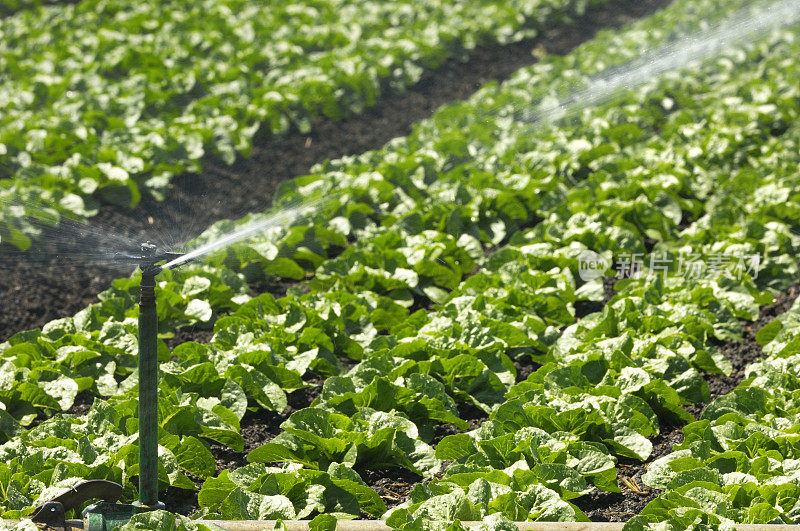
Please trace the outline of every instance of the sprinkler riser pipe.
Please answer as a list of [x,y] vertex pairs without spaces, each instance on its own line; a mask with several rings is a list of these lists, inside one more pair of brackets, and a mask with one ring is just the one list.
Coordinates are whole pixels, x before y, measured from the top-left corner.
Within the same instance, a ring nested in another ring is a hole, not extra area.
[[141,291],[139,314],[139,480],[139,504],[146,506],[156,506],[158,502],[158,442],[157,438],[158,420],[157,390],[158,384],[157,335],[158,324],[155,293],[155,276],[161,269],[156,267],[149,267],[143,270],[140,286]]

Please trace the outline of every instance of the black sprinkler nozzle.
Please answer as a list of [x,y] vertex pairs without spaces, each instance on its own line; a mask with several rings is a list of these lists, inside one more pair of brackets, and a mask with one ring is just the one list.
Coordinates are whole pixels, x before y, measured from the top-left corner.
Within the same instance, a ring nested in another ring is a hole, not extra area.
[[162,269],[155,264],[164,261],[170,261],[180,257],[183,253],[169,252],[158,252],[157,246],[150,241],[146,241],[140,245],[139,253],[135,253],[116,252],[113,259],[118,262],[138,265],[143,271],[150,270],[155,270],[154,274],[156,274]]

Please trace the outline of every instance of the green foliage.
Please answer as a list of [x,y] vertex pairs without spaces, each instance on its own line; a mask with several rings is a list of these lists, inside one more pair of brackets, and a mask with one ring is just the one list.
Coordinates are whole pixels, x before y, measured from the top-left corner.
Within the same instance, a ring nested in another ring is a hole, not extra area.
[[800,454],[800,411],[798,407],[800,356],[773,358],[753,364],[747,371],[747,379],[731,393],[719,398],[706,408],[701,420],[688,425],[684,430],[684,442],[674,448],[674,452],[655,461],[643,477],[644,483],[657,488],[666,488],[667,492],[649,504],[636,519],[626,526],[631,529],[644,528],[648,523],[667,522],[673,526],[702,521],[713,523],[729,522],[763,524],[791,524],[800,521],[798,461]]
[[[38,503],[51,498],[83,479],[108,479],[125,485],[127,498],[136,495],[130,478],[138,476],[138,402],[133,398],[112,403],[96,400],[89,413],[81,417],[69,415],[51,419],[0,446],[0,485],[5,495],[3,518],[15,518],[27,516]],[[168,426],[162,421],[159,430],[159,451],[158,478],[162,487],[173,486],[193,490],[194,484],[184,473],[190,473],[201,478],[211,477],[215,469],[214,459],[206,442],[175,426]],[[163,401],[160,407],[170,409]]]
[[[206,478],[199,495],[202,515],[256,519],[314,518],[320,528],[364,511],[398,528],[461,527],[457,521],[488,519],[487,527],[503,528],[513,520],[585,520],[570,501],[595,489],[617,492],[616,458],[647,459],[662,422],[687,423],[685,444],[650,468],[646,481],[667,491],[628,525],[687,527],[797,520],[797,387],[793,312],[757,334],[774,359],[751,368],[743,388],[712,403],[698,423],[683,407],[709,402],[709,390],[699,372],[730,374],[732,367],[716,348],[720,341],[740,339],[743,320],[752,320],[797,273],[793,258],[798,248],[800,138],[796,31],[779,32],[692,69],[692,75],[668,76],[560,123],[535,127],[510,119],[516,110],[580,84],[601,69],[737,6],[683,1],[624,32],[606,33],[564,58],[551,58],[518,73],[507,84],[486,86],[467,102],[449,106],[380,150],[325,163],[280,188],[276,206],[330,196],[289,222],[210,257],[207,263],[159,275],[160,332],[164,339],[186,323],[214,329],[209,343],[183,343],[171,352],[161,344],[160,424],[165,460],[160,484],[194,488],[182,471]],[[134,410],[137,278],[116,281],[99,304],[33,332],[21,332],[0,347],[0,427],[7,438],[5,505],[10,514],[28,508],[43,491],[86,473],[127,481],[136,469]],[[248,453],[248,466],[215,474],[208,440],[243,451],[240,423],[248,408],[284,412],[288,395],[318,376],[326,381],[312,406],[291,413],[278,436]],[[604,298],[601,281],[581,279],[579,257],[590,249],[609,261],[640,253],[644,275],[622,280],[601,312],[581,314],[579,304]],[[62,415],[25,432],[36,416],[66,410],[80,390],[114,399],[96,402],[91,418],[108,409],[111,445],[90,451],[55,430],[86,435],[85,420]],[[361,479],[367,470],[403,467],[429,480],[414,486],[409,500],[387,514],[385,504]],[[698,255],[708,274],[696,279],[650,266],[658,255],[674,260],[687,251]],[[762,269],[739,275],[733,263],[711,275],[705,263],[718,253],[760,255]],[[247,280],[305,279],[281,298],[249,295]],[[216,225],[197,241],[208,241],[237,227],[270,219],[267,213]],[[489,416],[479,428],[438,439],[437,430],[470,429],[466,410]],[[542,364],[526,379],[518,381],[515,360]],[[154,514],[153,525],[184,525]],[[103,166],[106,177],[123,177],[114,167]]]
[[295,412],[280,426],[284,431],[271,441],[257,448],[247,455],[250,462],[264,462],[287,461],[300,463],[310,468],[324,470],[334,463],[341,463],[358,470],[395,465],[406,468],[423,476],[431,476],[438,471],[440,464],[435,458],[433,449],[420,440],[417,428],[411,421],[400,416],[360,407],[351,417],[312,407]]
[[[314,120],[323,116],[337,120],[372,106],[382,94],[400,91],[418,81],[423,71],[452,58],[460,59],[478,45],[501,44],[533,37],[552,23],[583,13],[589,0],[444,1],[440,0],[384,2],[361,0],[344,4],[334,0],[311,0],[290,4],[266,4],[241,0],[206,0],[188,4],[173,0],[140,2],[92,0],[33,9],[41,0],[0,0],[0,16],[16,12],[0,22],[0,241],[26,250],[42,229],[29,223],[32,218],[48,226],[63,217],[81,219],[95,215],[100,202],[133,207],[145,193],[163,199],[173,175],[201,170],[201,159],[209,154],[231,164],[238,155],[249,155],[254,135],[279,136],[293,128],[307,134]],[[274,271],[290,276],[300,271],[284,260]]]
[[341,464],[332,463],[325,471],[305,469],[299,466],[280,468],[269,467],[260,463],[254,463],[230,472],[225,470],[217,477],[206,481],[198,496],[199,505],[206,515],[215,515],[222,519],[246,519],[253,520],[276,519],[304,519],[316,514],[348,515],[357,516],[361,510],[378,518],[387,509],[381,498],[367,486],[356,472]]
[[135,515],[124,525],[118,528],[121,531],[151,530],[156,531],[217,531],[217,526],[209,526],[192,521],[188,518],[179,516],[162,510],[140,513]]

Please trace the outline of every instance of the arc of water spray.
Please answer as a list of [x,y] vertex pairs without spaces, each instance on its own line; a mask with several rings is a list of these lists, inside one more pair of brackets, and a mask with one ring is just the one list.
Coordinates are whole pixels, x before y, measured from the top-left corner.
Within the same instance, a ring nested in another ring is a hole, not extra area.
[[619,66],[611,67],[606,71],[589,79],[585,88],[574,92],[562,100],[523,111],[516,117],[520,122],[533,123],[557,121],[572,112],[604,103],[620,93],[640,86],[669,72],[683,69],[690,63],[710,58],[726,49],[751,41],[773,30],[793,25],[800,21],[800,0],[780,0],[759,8],[758,13],[753,13],[753,7],[743,8],[699,35],[695,34],[663,45]]
[[167,269],[176,267],[184,263],[198,258],[256,235],[272,228],[285,227],[305,215],[312,216],[317,213],[317,208],[326,202],[333,200],[338,194],[333,193],[326,196],[304,202],[270,213],[266,218],[253,222],[244,224],[235,231],[194,249],[166,263],[163,268]]
[[[779,0],[761,8],[754,14],[752,8],[744,8],[706,31],[663,45],[619,66],[610,69],[589,79],[586,86],[553,104],[543,104],[521,112],[515,118],[521,122],[534,125],[558,120],[580,109],[598,105],[624,91],[633,89],[670,71],[678,70],[690,63],[710,58],[723,50],[754,39],[772,30],[796,24],[800,19],[800,0]],[[163,268],[171,268],[251,237],[270,228],[286,226],[304,213],[315,215],[317,209],[323,202],[332,200],[339,194],[335,194],[298,204],[271,214],[262,220],[244,225],[236,231],[201,246],[166,264]]]

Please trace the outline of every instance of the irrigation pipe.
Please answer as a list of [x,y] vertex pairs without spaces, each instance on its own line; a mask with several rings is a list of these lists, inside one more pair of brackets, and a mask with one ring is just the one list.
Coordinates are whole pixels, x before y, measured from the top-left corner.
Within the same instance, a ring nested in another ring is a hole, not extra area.
[[[514,522],[520,531],[621,531],[625,523],[587,522]],[[232,521],[202,520],[197,523],[219,526],[227,531],[257,531],[274,529],[276,521]],[[374,520],[338,520],[337,525],[337,531],[388,531],[392,529],[383,522]],[[735,526],[736,531],[800,531],[800,525],[768,525],[740,524]],[[287,531],[310,531],[309,521],[298,520],[294,521],[283,521],[283,525]],[[477,527],[483,523],[478,521],[460,522],[467,527]]]

